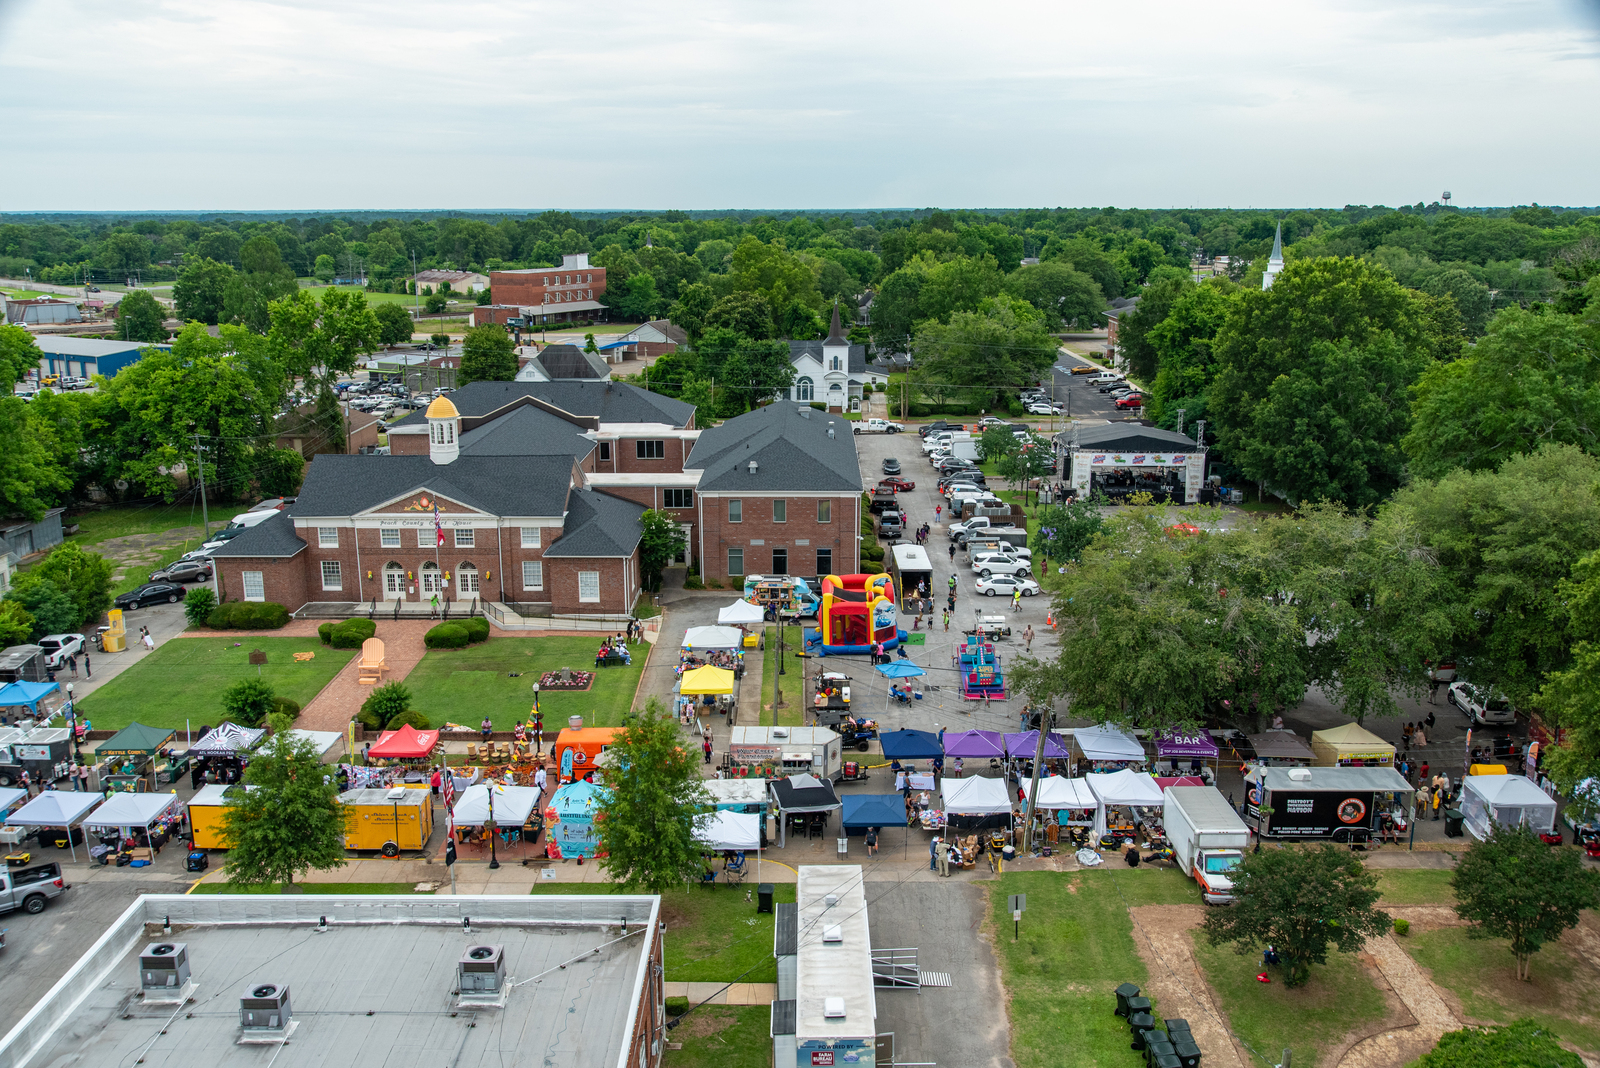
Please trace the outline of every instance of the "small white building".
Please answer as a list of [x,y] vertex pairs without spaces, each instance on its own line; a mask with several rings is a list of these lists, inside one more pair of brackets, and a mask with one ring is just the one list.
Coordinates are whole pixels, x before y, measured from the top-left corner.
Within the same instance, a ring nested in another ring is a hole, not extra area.
[[865,392],[874,385],[888,382],[887,372],[867,366],[865,345],[852,344],[844,334],[836,305],[833,311],[828,337],[820,341],[788,341],[795,373],[795,380],[787,399],[798,402],[823,402],[832,411],[856,410]]
[[50,298],[34,298],[19,300],[5,299],[5,322],[12,324],[54,324],[82,322],[82,315],[78,303]]
[[419,293],[425,287],[430,287],[435,292],[439,292],[442,284],[449,283],[450,292],[466,294],[489,287],[490,282],[488,276],[480,273],[464,271],[440,270],[419,271],[413,278]]

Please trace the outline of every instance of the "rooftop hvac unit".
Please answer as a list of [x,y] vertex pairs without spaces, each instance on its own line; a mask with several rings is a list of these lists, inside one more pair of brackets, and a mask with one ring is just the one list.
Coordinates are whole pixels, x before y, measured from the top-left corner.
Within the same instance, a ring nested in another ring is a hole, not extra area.
[[190,968],[186,943],[161,943],[152,946],[141,952],[139,960],[141,989],[152,990],[183,987],[190,980]]
[[824,900],[825,907],[829,908],[836,907],[840,901],[837,895],[830,893],[825,895]]
[[243,1028],[249,1030],[277,1030],[285,1028],[290,1021],[291,1013],[289,987],[285,984],[267,982],[254,985],[240,1000],[240,1021]]
[[842,925],[832,925],[824,928],[822,939],[825,944],[831,943],[838,944],[843,942]]
[[1296,768],[1288,769],[1287,776],[1291,781],[1302,782],[1306,782],[1310,781],[1312,776],[1309,768]]
[[845,1000],[840,997],[827,997],[824,1002],[824,1016],[828,1019],[844,1019],[846,1015]]
[[790,735],[790,730],[786,727],[774,727],[772,730],[772,737],[776,739],[787,739]]
[[469,947],[458,963],[460,990],[463,994],[478,993],[493,993],[501,990],[506,978],[503,945],[479,945]]

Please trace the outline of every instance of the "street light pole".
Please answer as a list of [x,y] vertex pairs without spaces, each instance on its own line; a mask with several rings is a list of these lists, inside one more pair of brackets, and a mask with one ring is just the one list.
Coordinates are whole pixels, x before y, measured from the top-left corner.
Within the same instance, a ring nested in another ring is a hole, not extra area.
[[491,858],[488,866],[490,870],[497,870],[500,866],[497,859],[495,848],[495,839],[496,823],[492,815],[493,793],[491,786],[490,797],[491,812],[484,825],[485,832],[489,839]]

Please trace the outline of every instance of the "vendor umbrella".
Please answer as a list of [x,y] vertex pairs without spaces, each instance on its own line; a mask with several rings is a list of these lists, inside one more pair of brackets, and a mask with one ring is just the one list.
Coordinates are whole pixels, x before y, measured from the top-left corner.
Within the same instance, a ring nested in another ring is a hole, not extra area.
[[684,672],[681,679],[680,692],[685,695],[731,694],[733,690],[734,672],[730,670],[711,666],[704,666]]
[[[899,679],[925,675],[926,671],[908,659],[898,659],[886,665],[877,665],[876,670],[889,680]],[[891,680],[890,686],[886,691],[886,713],[889,706],[889,689],[894,688]]]

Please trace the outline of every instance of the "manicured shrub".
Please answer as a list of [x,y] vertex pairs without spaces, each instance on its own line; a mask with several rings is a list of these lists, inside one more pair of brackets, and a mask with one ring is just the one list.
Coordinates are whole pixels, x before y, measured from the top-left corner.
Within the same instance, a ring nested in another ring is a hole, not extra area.
[[407,709],[392,717],[385,725],[385,730],[394,730],[403,725],[408,724],[419,730],[427,730],[431,728],[428,718],[418,710],[412,709]]
[[274,695],[273,700],[274,712],[292,719],[297,718],[303,708],[299,703],[290,698]]
[[466,630],[469,642],[476,643],[484,641],[489,637],[491,629],[489,622],[486,618],[474,616],[461,621],[460,625]]
[[394,681],[375,688],[363,704],[357,717],[359,721],[373,729],[379,729],[391,719],[401,714],[409,708],[412,697],[411,690],[401,682]]
[[206,619],[206,626],[212,629],[264,630],[282,628],[290,621],[289,613],[282,605],[268,602],[227,602],[217,607]]
[[1404,936],[1408,934],[1410,925],[1409,920],[1401,918],[1397,918],[1393,920],[1393,926],[1394,930],[1397,935]]
[[330,645],[332,640],[332,631],[338,624],[332,621],[328,621],[318,626],[317,631],[320,639],[324,645]]
[[860,566],[860,574],[879,574],[884,572],[883,566],[876,562],[864,559]]
[[243,726],[254,728],[261,725],[275,706],[275,695],[270,685],[260,678],[245,678],[236,682],[225,690],[222,696],[223,711],[228,719]]
[[465,628],[456,622],[446,622],[431,629],[424,635],[426,648],[437,649],[463,648],[468,644],[468,634]]
[[191,626],[202,626],[217,606],[215,594],[211,588],[204,586],[196,586],[189,589],[184,598],[184,608],[186,619]]
[[[376,625],[372,620],[357,618],[344,620],[330,628],[327,639],[334,649],[359,649],[366,640],[374,636]],[[319,627],[319,635],[323,628]]]

